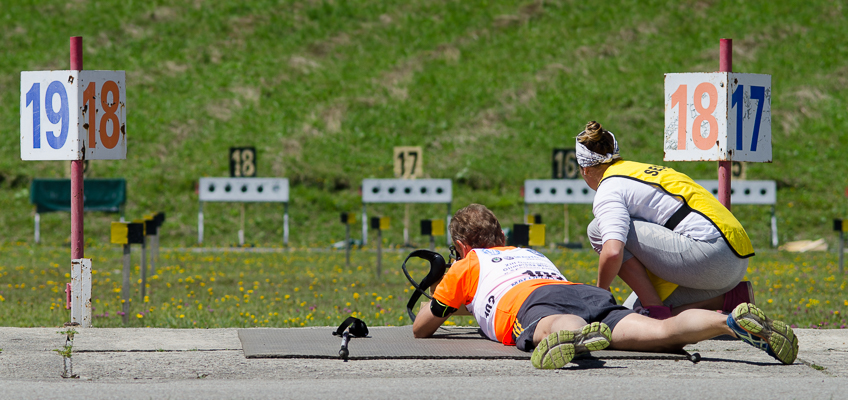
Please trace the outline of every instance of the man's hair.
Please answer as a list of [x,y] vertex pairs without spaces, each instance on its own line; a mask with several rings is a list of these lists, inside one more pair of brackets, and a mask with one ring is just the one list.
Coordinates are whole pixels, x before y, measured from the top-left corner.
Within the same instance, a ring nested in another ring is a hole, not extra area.
[[505,246],[505,241],[502,229],[498,220],[492,212],[484,206],[479,204],[471,204],[456,212],[450,223],[450,233],[454,241],[461,241],[466,245],[476,248],[487,248]]

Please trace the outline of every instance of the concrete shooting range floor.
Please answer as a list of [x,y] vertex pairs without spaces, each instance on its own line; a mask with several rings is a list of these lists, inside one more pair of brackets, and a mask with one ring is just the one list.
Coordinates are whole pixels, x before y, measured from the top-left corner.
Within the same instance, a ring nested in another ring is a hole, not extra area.
[[[286,329],[256,328],[243,329],[79,328],[73,345],[73,371],[77,379],[62,379],[63,359],[54,350],[62,347],[66,339],[58,327],[20,328],[0,326],[0,399],[66,399],[70,396],[89,399],[131,399],[172,398],[198,400],[242,398],[261,399],[298,398],[439,399],[576,398],[640,399],[653,400],[686,396],[702,399],[750,398],[788,398],[821,399],[845,398],[848,391],[848,330],[797,329],[801,348],[797,362],[784,366],[765,353],[738,340],[709,340],[685,347],[691,353],[700,352],[701,362],[694,363],[681,359],[644,358],[614,358],[628,355],[623,352],[595,352],[597,359],[577,359],[558,370],[536,370],[527,359],[530,354],[477,337],[476,328],[450,327],[434,339],[413,339],[409,327],[371,327],[371,338],[351,339],[349,363],[337,358],[341,339],[331,335],[336,326]],[[248,336],[263,334],[273,338],[257,351],[242,343]],[[285,342],[307,355],[270,351],[275,342]],[[248,358],[249,352],[275,358]],[[421,353],[415,346],[422,346],[434,353]],[[326,343],[318,350],[303,347]],[[415,358],[399,358],[402,350]],[[368,350],[382,358],[367,358]],[[457,343],[452,347],[442,347],[441,342]]]
[[[477,327],[442,327],[435,333],[433,338],[417,339],[413,337],[411,326],[369,328],[369,338],[352,338],[348,346],[349,354],[348,358],[352,360],[381,359],[508,359],[525,360],[530,358],[531,353],[518,350],[515,346],[506,346],[482,337]],[[338,359],[342,338],[332,335],[335,329],[323,327],[309,327],[307,328],[255,328],[238,330],[238,334],[246,358],[325,358]],[[688,360],[688,353],[651,353],[610,350],[594,351],[582,357],[601,359],[647,359]]]

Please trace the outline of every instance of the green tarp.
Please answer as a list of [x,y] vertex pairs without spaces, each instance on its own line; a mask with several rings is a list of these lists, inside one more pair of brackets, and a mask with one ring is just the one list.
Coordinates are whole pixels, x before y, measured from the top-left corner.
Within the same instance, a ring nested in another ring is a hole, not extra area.
[[[84,211],[120,212],[126,201],[126,179],[84,179]],[[69,179],[33,179],[30,194],[30,202],[36,206],[36,213],[42,213],[58,211],[70,211],[71,203],[71,187]]]

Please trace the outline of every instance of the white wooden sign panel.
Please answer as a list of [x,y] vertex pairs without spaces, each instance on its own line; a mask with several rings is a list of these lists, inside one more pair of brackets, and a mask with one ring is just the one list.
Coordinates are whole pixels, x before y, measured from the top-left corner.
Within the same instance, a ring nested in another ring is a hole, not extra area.
[[124,71],[84,71],[25,71],[21,73],[20,122],[21,148],[21,159],[29,160],[126,159],[126,88]]
[[127,144],[126,135],[126,82],[125,71],[90,71],[82,70],[80,74],[80,93],[82,94],[79,105],[80,136],[84,137],[85,151],[85,159],[89,160],[104,159],[126,159]]
[[23,71],[21,75],[20,120],[21,160],[81,160],[83,144],[80,140],[77,113],[70,110],[78,110],[78,85],[79,71]]
[[732,155],[731,159],[735,161],[762,162],[772,162],[771,109],[771,76],[759,74],[731,74],[730,85],[728,96],[728,153]]
[[664,161],[727,161],[772,162],[770,105],[771,97],[771,79],[769,75],[718,72],[714,73],[695,73],[665,74],[665,104]]

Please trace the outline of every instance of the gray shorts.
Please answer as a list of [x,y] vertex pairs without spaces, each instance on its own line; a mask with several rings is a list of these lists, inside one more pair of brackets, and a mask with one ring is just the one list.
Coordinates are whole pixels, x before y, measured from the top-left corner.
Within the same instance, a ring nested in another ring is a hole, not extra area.
[[[679,306],[714,298],[731,290],[741,281],[747,270],[748,258],[739,258],[722,238],[707,240],[696,240],[668,229],[661,225],[639,220],[631,220],[630,227],[626,241],[623,262],[635,256],[647,269],[662,279],[680,285],[663,303],[668,306]],[[596,251],[600,252],[603,244],[597,218],[586,227],[591,244]]]
[[523,351],[531,351],[535,348],[533,337],[538,323],[542,318],[553,315],[568,314],[583,318],[587,323],[596,322],[604,322],[612,331],[620,320],[634,311],[617,304],[612,294],[608,291],[595,286],[581,284],[571,285],[565,285],[554,284],[539,287],[532,292],[523,303],[518,312],[513,334],[517,348]]

